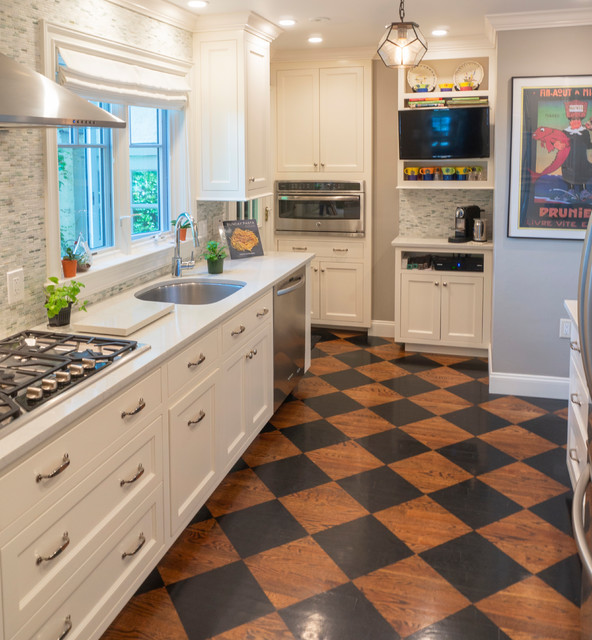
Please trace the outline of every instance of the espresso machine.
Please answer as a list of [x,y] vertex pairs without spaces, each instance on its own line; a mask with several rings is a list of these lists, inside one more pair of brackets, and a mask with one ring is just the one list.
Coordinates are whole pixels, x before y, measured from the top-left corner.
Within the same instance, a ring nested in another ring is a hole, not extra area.
[[455,243],[460,243],[467,242],[473,239],[473,234],[474,220],[480,218],[480,214],[482,210],[478,205],[470,205],[469,206],[457,207],[455,213],[454,237],[453,235],[448,238],[448,242]]

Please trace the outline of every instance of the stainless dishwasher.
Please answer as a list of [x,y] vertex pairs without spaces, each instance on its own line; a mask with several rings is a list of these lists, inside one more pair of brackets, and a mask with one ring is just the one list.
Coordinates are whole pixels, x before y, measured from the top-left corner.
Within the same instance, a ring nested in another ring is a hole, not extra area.
[[302,268],[274,287],[274,305],[273,312],[274,334],[274,413],[292,391],[304,373],[305,345],[305,319],[306,269]]

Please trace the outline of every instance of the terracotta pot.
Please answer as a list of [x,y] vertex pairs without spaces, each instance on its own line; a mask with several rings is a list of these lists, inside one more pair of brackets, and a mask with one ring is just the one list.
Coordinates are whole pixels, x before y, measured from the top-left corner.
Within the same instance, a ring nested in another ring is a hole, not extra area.
[[76,276],[77,272],[77,268],[78,262],[75,260],[62,259],[63,274],[65,278],[71,278]]
[[180,239],[181,241],[185,241],[186,240],[187,228],[180,228],[179,231]]
[[223,272],[223,266],[224,258],[216,260],[207,259],[208,273],[213,274],[219,274]]

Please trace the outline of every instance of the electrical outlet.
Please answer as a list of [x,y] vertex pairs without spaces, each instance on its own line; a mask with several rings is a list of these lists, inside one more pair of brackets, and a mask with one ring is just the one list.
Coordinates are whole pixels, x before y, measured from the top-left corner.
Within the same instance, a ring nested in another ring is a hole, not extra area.
[[18,302],[23,301],[25,297],[24,286],[24,271],[22,267],[14,270],[7,272],[7,281],[8,303],[11,304]]
[[571,332],[571,321],[565,317],[560,320],[560,327],[559,338],[570,338]]

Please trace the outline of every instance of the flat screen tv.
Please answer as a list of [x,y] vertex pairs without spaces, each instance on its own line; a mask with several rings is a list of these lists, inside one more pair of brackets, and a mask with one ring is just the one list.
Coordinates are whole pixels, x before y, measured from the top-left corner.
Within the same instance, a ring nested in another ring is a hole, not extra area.
[[430,109],[412,109],[399,112],[399,158],[406,160],[419,160],[469,158],[487,158],[490,153],[489,107],[480,106],[467,107],[440,108]]

